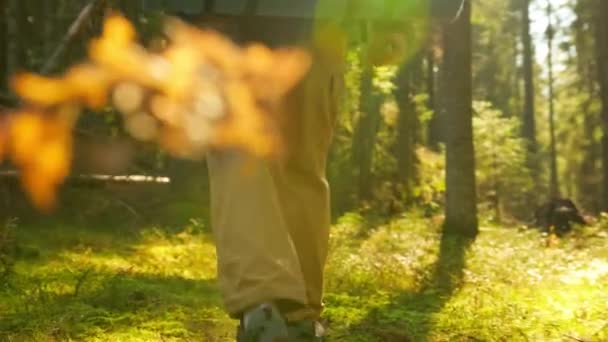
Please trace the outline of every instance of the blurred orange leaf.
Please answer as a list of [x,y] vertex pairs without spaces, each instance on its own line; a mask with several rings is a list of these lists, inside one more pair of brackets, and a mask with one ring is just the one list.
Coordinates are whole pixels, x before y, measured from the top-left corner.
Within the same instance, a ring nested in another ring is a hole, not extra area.
[[72,129],[81,108],[98,109],[110,103],[124,115],[125,129],[135,139],[148,142],[154,141],[176,156],[185,158],[200,157],[210,149],[239,148],[257,157],[267,158],[277,155],[280,150],[280,138],[275,128],[276,112],[282,98],[306,73],[310,65],[310,58],[306,52],[296,49],[272,50],[256,43],[243,48],[215,32],[200,30],[175,19],[168,20],[166,25],[167,43],[162,51],[148,51],[136,43],[136,31],[127,19],[118,15],[112,15],[105,19],[102,36],[93,40],[89,47],[89,61],[69,68],[63,76],[53,78],[27,73],[16,75],[12,80],[13,90],[23,99],[24,107],[12,113],[6,142],[0,138],[0,153],[7,144],[7,152],[22,172],[22,183],[39,209],[48,209],[53,206],[57,189],[69,173],[72,156]]

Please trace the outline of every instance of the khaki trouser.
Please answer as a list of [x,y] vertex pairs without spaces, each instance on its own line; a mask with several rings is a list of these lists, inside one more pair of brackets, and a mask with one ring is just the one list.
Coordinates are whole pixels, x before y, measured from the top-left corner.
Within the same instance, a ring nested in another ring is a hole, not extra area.
[[[283,159],[270,161],[252,160],[237,151],[214,152],[208,156],[211,189],[212,225],[217,245],[218,263],[218,276],[227,311],[234,317],[254,305],[277,300],[289,300],[303,305],[303,309],[291,313],[292,319],[317,319],[322,310],[323,270],[327,255],[330,221],[330,207],[329,190],[325,174],[327,157],[334,123],[338,109],[343,78],[341,56],[336,57],[334,48],[331,56],[316,50],[312,67],[304,81],[285,98],[281,113],[286,119],[282,129],[286,151]],[[280,35],[285,32],[273,32]]]

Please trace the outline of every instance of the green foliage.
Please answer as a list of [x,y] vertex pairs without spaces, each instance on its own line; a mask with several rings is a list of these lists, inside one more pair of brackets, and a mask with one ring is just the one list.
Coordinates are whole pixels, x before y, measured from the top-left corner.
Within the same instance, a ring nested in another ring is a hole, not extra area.
[[22,226],[17,232],[20,241],[41,251],[38,256],[28,258],[20,257],[7,286],[0,287],[0,340],[48,341],[50,337],[56,340],[119,341],[146,341],[155,340],[178,341],[189,340],[228,341],[236,325],[223,312],[215,281],[215,248],[208,237],[200,232],[200,223],[193,220],[193,224],[175,232],[157,228],[144,228],[140,230],[127,230],[123,227],[112,229],[84,229],[62,225],[39,227]]
[[[413,99],[419,120],[422,127],[426,127],[426,126],[430,121],[433,117],[434,113],[432,109],[428,108],[429,94],[427,93],[419,93],[414,96]],[[425,141],[422,138],[421,141]]]
[[[325,320],[329,328],[327,341],[460,341],[474,337],[482,341],[527,340],[542,341],[559,340],[566,335],[584,340],[599,341],[608,339],[605,318],[608,314],[605,304],[608,291],[608,218],[603,216],[598,223],[586,228],[581,227],[553,247],[546,247],[545,237],[538,232],[496,227],[483,227],[478,240],[468,247],[455,237],[440,239],[440,222],[416,212],[409,212],[402,217],[381,225],[374,224],[367,218],[353,212],[343,216],[331,229],[330,257],[327,269]],[[8,286],[0,287],[0,340],[48,341],[49,337],[58,340],[103,341],[107,340],[136,341],[164,340],[169,341],[200,340],[213,342],[234,340],[235,323],[223,313],[215,278],[215,251],[212,241],[202,230],[197,220],[179,231],[156,228],[90,228],[61,225],[21,226],[16,231],[19,241],[40,252],[26,257],[20,254]]]
[[[361,341],[560,340],[568,337],[593,341],[608,340],[606,297],[608,290],[608,216],[602,215],[592,227],[578,227],[575,232],[549,249],[541,233],[498,226],[484,227],[477,241],[468,247],[455,237],[440,238],[439,231],[445,186],[445,154],[425,148],[425,130],[433,114],[419,74],[411,96],[420,128],[416,127],[416,153],[420,168],[413,189],[413,203],[405,203],[395,153],[399,109],[394,96],[396,65],[374,67],[373,92],[380,97],[382,117],[373,148],[372,180],[374,195],[366,204],[356,199],[356,168],[352,148],[355,128],[361,113],[361,79],[369,55],[378,47],[387,48],[395,33],[414,32],[409,52],[420,46],[428,27],[369,26],[354,25],[346,28],[353,37],[345,70],[346,94],[336,130],[328,169],[337,224],[332,227],[326,280],[329,341]],[[232,341],[235,323],[224,314],[215,281],[215,250],[202,222],[194,219],[186,229],[136,228],[134,222],[142,222],[137,213],[165,213],[169,217],[201,216],[200,194],[190,182],[184,186],[193,192],[188,203],[181,192],[167,203],[151,204],[152,197],[140,189],[136,202],[143,207],[120,204],[113,196],[99,195],[88,189],[71,200],[93,204],[96,212],[86,212],[69,205],[70,217],[79,216],[81,226],[95,218],[112,217],[113,221],[129,221],[128,228],[86,228],[61,225],[48,227],[6,225],[0,234],[0,281],[0,328],[0,340],[118,340],[123,341],[178,340]],[[474,2],[474,56],[475,132],[478,190],[481,207],[494,224],[499,218],[527,218],[533,207],[529,195],[536,188],[528,169],[518,118],[522,108],[519,51],[520,19],[513,7],[518,1],[478,0]],[[601,179],[599,156],[601,136],[597,92],[592,1],[578,0],[570,4],[578,15],[572,27],[562,28],[556,104],[559,160],[564,192],[575,197],[589,209],[597,209]],[[20,28],[54,27],[44,38],[57,42],[82,5],[60,1],[57,18],[39,11],[19,22]],[[37,35],[20,35],[24,66],[36,68],[43,63],[50,45]],[[113,0],[112,4],[139,22],[144,39],[160,30],[160,13],[138,13],[137,6]],[[79,126],[113,136],[119,135],[111,110]],[[67,65],[82,55],[84,44],[98,28],[95,20],[63,62]],[[539,120],[540,159],[546,159],[542,145],[547,145],[545,120]],[[176,173],[174,179],[203,180],[202,172]],[[34,1],[27,0],[25,10],[40,9]],[[538,89],[543,86],[541,68],[537,68]],[[153,150],[148,159],[163,159]],[[538,104],[546,102],[539,90]],[[18,252],[13,249],[16,238],[20,243]],[[538,119],[546,109],[538,106]],[[546,182],[542,171],[537,181]],[[369,222],[380,217],[381,224]],[[539,190],[532,195],[544,198]]]
[[[363,71],[362,52],[359,44],[348,52],[345,78],[346,90],[343,109],[337,125],[329,163],[329,177],[332,187],[334,215],[353,209],[364,209],[379,212],[390,216],[403,211],[413,203],[421,205],[434,212],[439,209],[438,205],[445,187],[442,178],[444,174],[442,168],[445,164],[437,162],[441,157],[421,147],[426,139],[424,126],[432,119],[433,112],[428,106],[429,95],[424,92],[416,92],[411,95],[416,125],[411,131],[416,135],[411,139],[419,145],[414,146],[416,158],[421,163],[420,180],[416,174],[411,180],[413,189],[406,190],[399,174],[404,171],[398,168],[396,156],[399,109],[395,97],[396,86],[395,81],[399,67],[392,65],[373,67],[373,86],[374,96],[379,96],[381,119],[373,140],[371,179],[373,185],[372,198],[367,203],[361,203],[357,197],[357,174],[358,169],[357,160],[353,155],[355,129],[362,115],[361,102],[366,100],[360,86]],[[405,193],[413,195],[406,198]]]
[[504,113],[513,116],[520,116],[523,104],[520,93],[522,77],[518,66],[520,55],[518,49],[521,24],[521,20],[516,9],[518,1],[492,0],[473,0],[473,78],[474,82],[473,89],[475,99],[489,102]]
[[[345,94],[342,109],[336,128],[328,169],[328,177],[332,186],[332,194],[334,213],[338,215],[349,210],[359,207],[362,203],[357,203],[357,188],[352,184],[356,184],[357,170],[356,159],[353,151],[356,127],[362,115],[361,102],[368,99],[361,93],[360,85],[363,72],[363,67],[361,47],[358,45],[350,50],[347,56],[347,65],[345,77]],[[374,195],[382,197],[382,193],[393,192],[391,184],[394,180],[397,167],[395,158],[392,154],[395,142],[395,126],[398,112],[392,93],[395,88],[394,80],[397,70],[397,66],[379,66],[373,68],[373,86],[374,96],[380,97],[382,119],[375,137],[375,143],[373,147],[372,168],[373,182],[377,184]]]
[[352,151],[352,142],[357,120],[361,114],[359,109],[361,95],[359,85],[361,81],[362,71],[359,49],[353,48],[348,51],[346,63],[346,72],[344,78],[345,86],[345,90],[343,98],[342,110],[338,117],[329,158],[328,163],[328,178],[332,187],[332,207],[334,214],[341,213],[353,208],[355,204],[356,189],[354,185],[355,179]]
[[[608,236],[604,220],[594,226],[580,229],[553,248],[546,248],[545,237],[537,232],[496,227],[483,228],[476,242],[465,249],[455,237],[449,237],[442,241],[432,223],[413,215],[380,227],[361,239],[359,244],[352,244],[333,251],[330,264],[326,316],[332,322],[330,341],[455,341],[475,339],[485,341],[538,341],[561,340],[564,336],[593,341],[606,339],[607,330],[604,317],[608,312],[604,304],[608,272],[606,240]],[[351,228],[357,230],[355,221]]]
[[419,183],[414,189],[414,196],[416,199],[416,204],[422,208],[428,213],[436,214],[441,210],[441,206],[444,201],[444,195],[446,187],[445,180],[445,152],[439,153],[420,147],[417,151],[418,159],[420,160],[419,171],[420,178]]
[[600,115],[601,109],[601,101],[597,79],[598,72],[596,37],[597,28],[596,23],[597,10],[594,1],[579,0],[568,3],[562,10],[568,12],[573,20],[571,25],[559,25],[557,34],[560,48],[556,53],[556,59],[559,66],[556,78],[555,106],[557,110],[558,119],[556,127],[559,174],[561,181],[561,191],[571,197],[586,211],[596,213],[600,211],[602,175],[600,158],[601,154],[601,138],[602,132]]
[[375,73],[374,82],[374,87],[378,89],[381,93],[385,95],[389,95],[396,87],[393,81],[397,71],[397,67],[393,65],[391,66],[379,66],[374,68],[374,75]]
[[484,205],[494,210],[495,219],[500,219],[500,212],[504,209],[507,214],[523,216],[527,207],[526,197],[531,189],[533,184],[526,162],[526,151],[524,139],[520,137],[520,126],[519,119],[515,117],[504,117],[500,111],[491,107],[488,102],[475,102],[474,107],[475,115],[473,121],[476,164],[476,172],[479,197]]
[[381,213],[389,217],[393,217],[402,213],[408,210],[419,210],[427,217],[438,215],[442,210],[446,188],[445,177],[445,152],[438,153],[418,145],[416,152],[416,157],[419,161],[418,166],[418,178],[412,190],[410,201],[407,204],[404,197],[405,190],[403,185],[391,178],[393,174],[389,173],[397,171],[393,156],[387,154],[383,156],[384,160],[383,169],[379,169],[375,172],[386,172],[386,173],[375,189],[374,194],[376,202],[371,211]]

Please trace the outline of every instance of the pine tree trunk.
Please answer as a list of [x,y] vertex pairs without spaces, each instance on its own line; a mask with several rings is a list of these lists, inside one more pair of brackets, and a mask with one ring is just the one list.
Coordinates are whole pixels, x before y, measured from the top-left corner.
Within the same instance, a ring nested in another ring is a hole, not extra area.
[[435,58],[431,49],[428,50],[426,58],[426,89],[428,96],[428,100],[427,107],[434,113],[428,123],[427,134],[427,145],[432,149],[437,150],[441,140],[440,123],[438,109],[436,105],[436,87]]
[[412,200],[413,192],[417,177],[416,172],[417,166],[416,153],[417,133],[419,124],[417,118],[415,105],[413,101],[414,91],[414,68],[418,67],[419,59],[411,63],[407,63],[401,67],[397,76],[396,87],[394,94],[399,108],[399,115],[397,121],[397,133],[395,151],[395,156],[397,161],[398,175],[399,183],[402,185],[403,197],[407,203]]
[[555,126],[555,108],[554,104],[555,100],[554,88],[553,63],[553,42],[555,33],[552,22],[552,7],[549,1],[547,8],[547,14],[549,22],[546,34],[547,38],[548,52],[547,59],[548,67],[549,107],[549,123],[550,145],[550,185],[549,187],[551,200],[552,199],[559,197],[560,193],[557,165],[557,152]]
[[581,78],[582,86],[587,97],[581,106],[583,121],[582,133],[584,138],[580,146],[582,157],[577,176],[576,200],[587,212],[598,214],[601,209],[601,183],[600,170],[596,165],[600,165],[601,143],[595,139],[595,132],[600,123],[600,113],[593,108],[596,100],[597,86],[597,59],[594,54],[594,46],[590,45],[589,32],[595,37],[596,22],[593,21],[593,15],[596,11],[593,6],[593,1],[585,0],[578,0],[574,9],[577,16],[572,28],[575,32],[575,45],[577,58],[576,63],[576,69]]
[[358,190],[359,198],[365,200],[371,199],[372,193],[372,170],[374,146],[381,118],[380,113],[380,96],[373,90],[373,69],[370,67],[365,69],[361,78],[361,91],[360,116],[355,129],[352,148],[354,163],[357,167]]
[[7,80],[8,76],[7,69],[7,47],[8,43],[7,30],[7,21],[8,17],[7,6],[7,0],[0,0],[0,14],[1,18],[0,23],[0,56],[3,56],[0,59],[0,92],[4,95],[8,94],[7,87],[8,89]]
[[45,12],[38,20],[43,23],[44,32],[43,33],[44,38],[43,45],[43,61],[50,57],[53,51],[55,43],[54,42],[54,28],[56,19],[56,15],[54,5],[52,1],[46,1],[40,6]]
[[20,0],[6,0],[7,2],[5,10],[7,14],[6,19],[7,41],[6,62],[7,73],[10,75],[16,72],[21,66],[20,60],[19,31],[19,4]]
[[602,209],[608,212],[608,1],[604,0],[596,0],[598,8],[597,15],[597,34],[596,41],[598,53],[597,54],[598,74],[602,106],[601,114],[603,134],[602,139],[602,157],[603,179],[603,194]]
[[535,100],[534,77],[533,64],[534,66],[534,53],[532,49],[532,42],[530,30],[530,18],[529,14],[530,0],[521,0],[522,8],[522,33],[523,55],[524,89],[524,105],[522,135],[527,142],[528,154],[528,165],[532,171],[534,178],[537,178],[538,167],[535,161],[538,148],[537,146],[535,114]]
[[446,101],[447,126],[446,135],[446,212],[444,226],[444,233],[453,233],[466,236],[475,236],[478,232],[478,225],[476,199],[475,165],[473,139],[472,116],[472,64],[471,19],[471,1],[466,0],[460,17],[453,23],[446,26],[444,30],[445,53],[444,58],[444,81]]

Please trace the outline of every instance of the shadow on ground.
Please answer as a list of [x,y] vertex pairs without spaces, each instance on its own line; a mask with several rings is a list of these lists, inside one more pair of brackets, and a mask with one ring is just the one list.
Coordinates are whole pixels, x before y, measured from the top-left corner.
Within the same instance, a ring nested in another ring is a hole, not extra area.
[[433,315],[441,311],[444,306],[459,289],[463,280],[466,261],[465,256],[474,239],[457,236],[446,235],[441,238],[438,260],[433,264],[431,276],[423,281],[423,285],[418,290],[410,292],[403,292],[391,298],[390,304],[374,309],[358,324],[349,328],[343,336],[332,336],[333,340],[347,341],[370,340],[364,338],[386,342],[393,342],[426,341],[433,326]]

